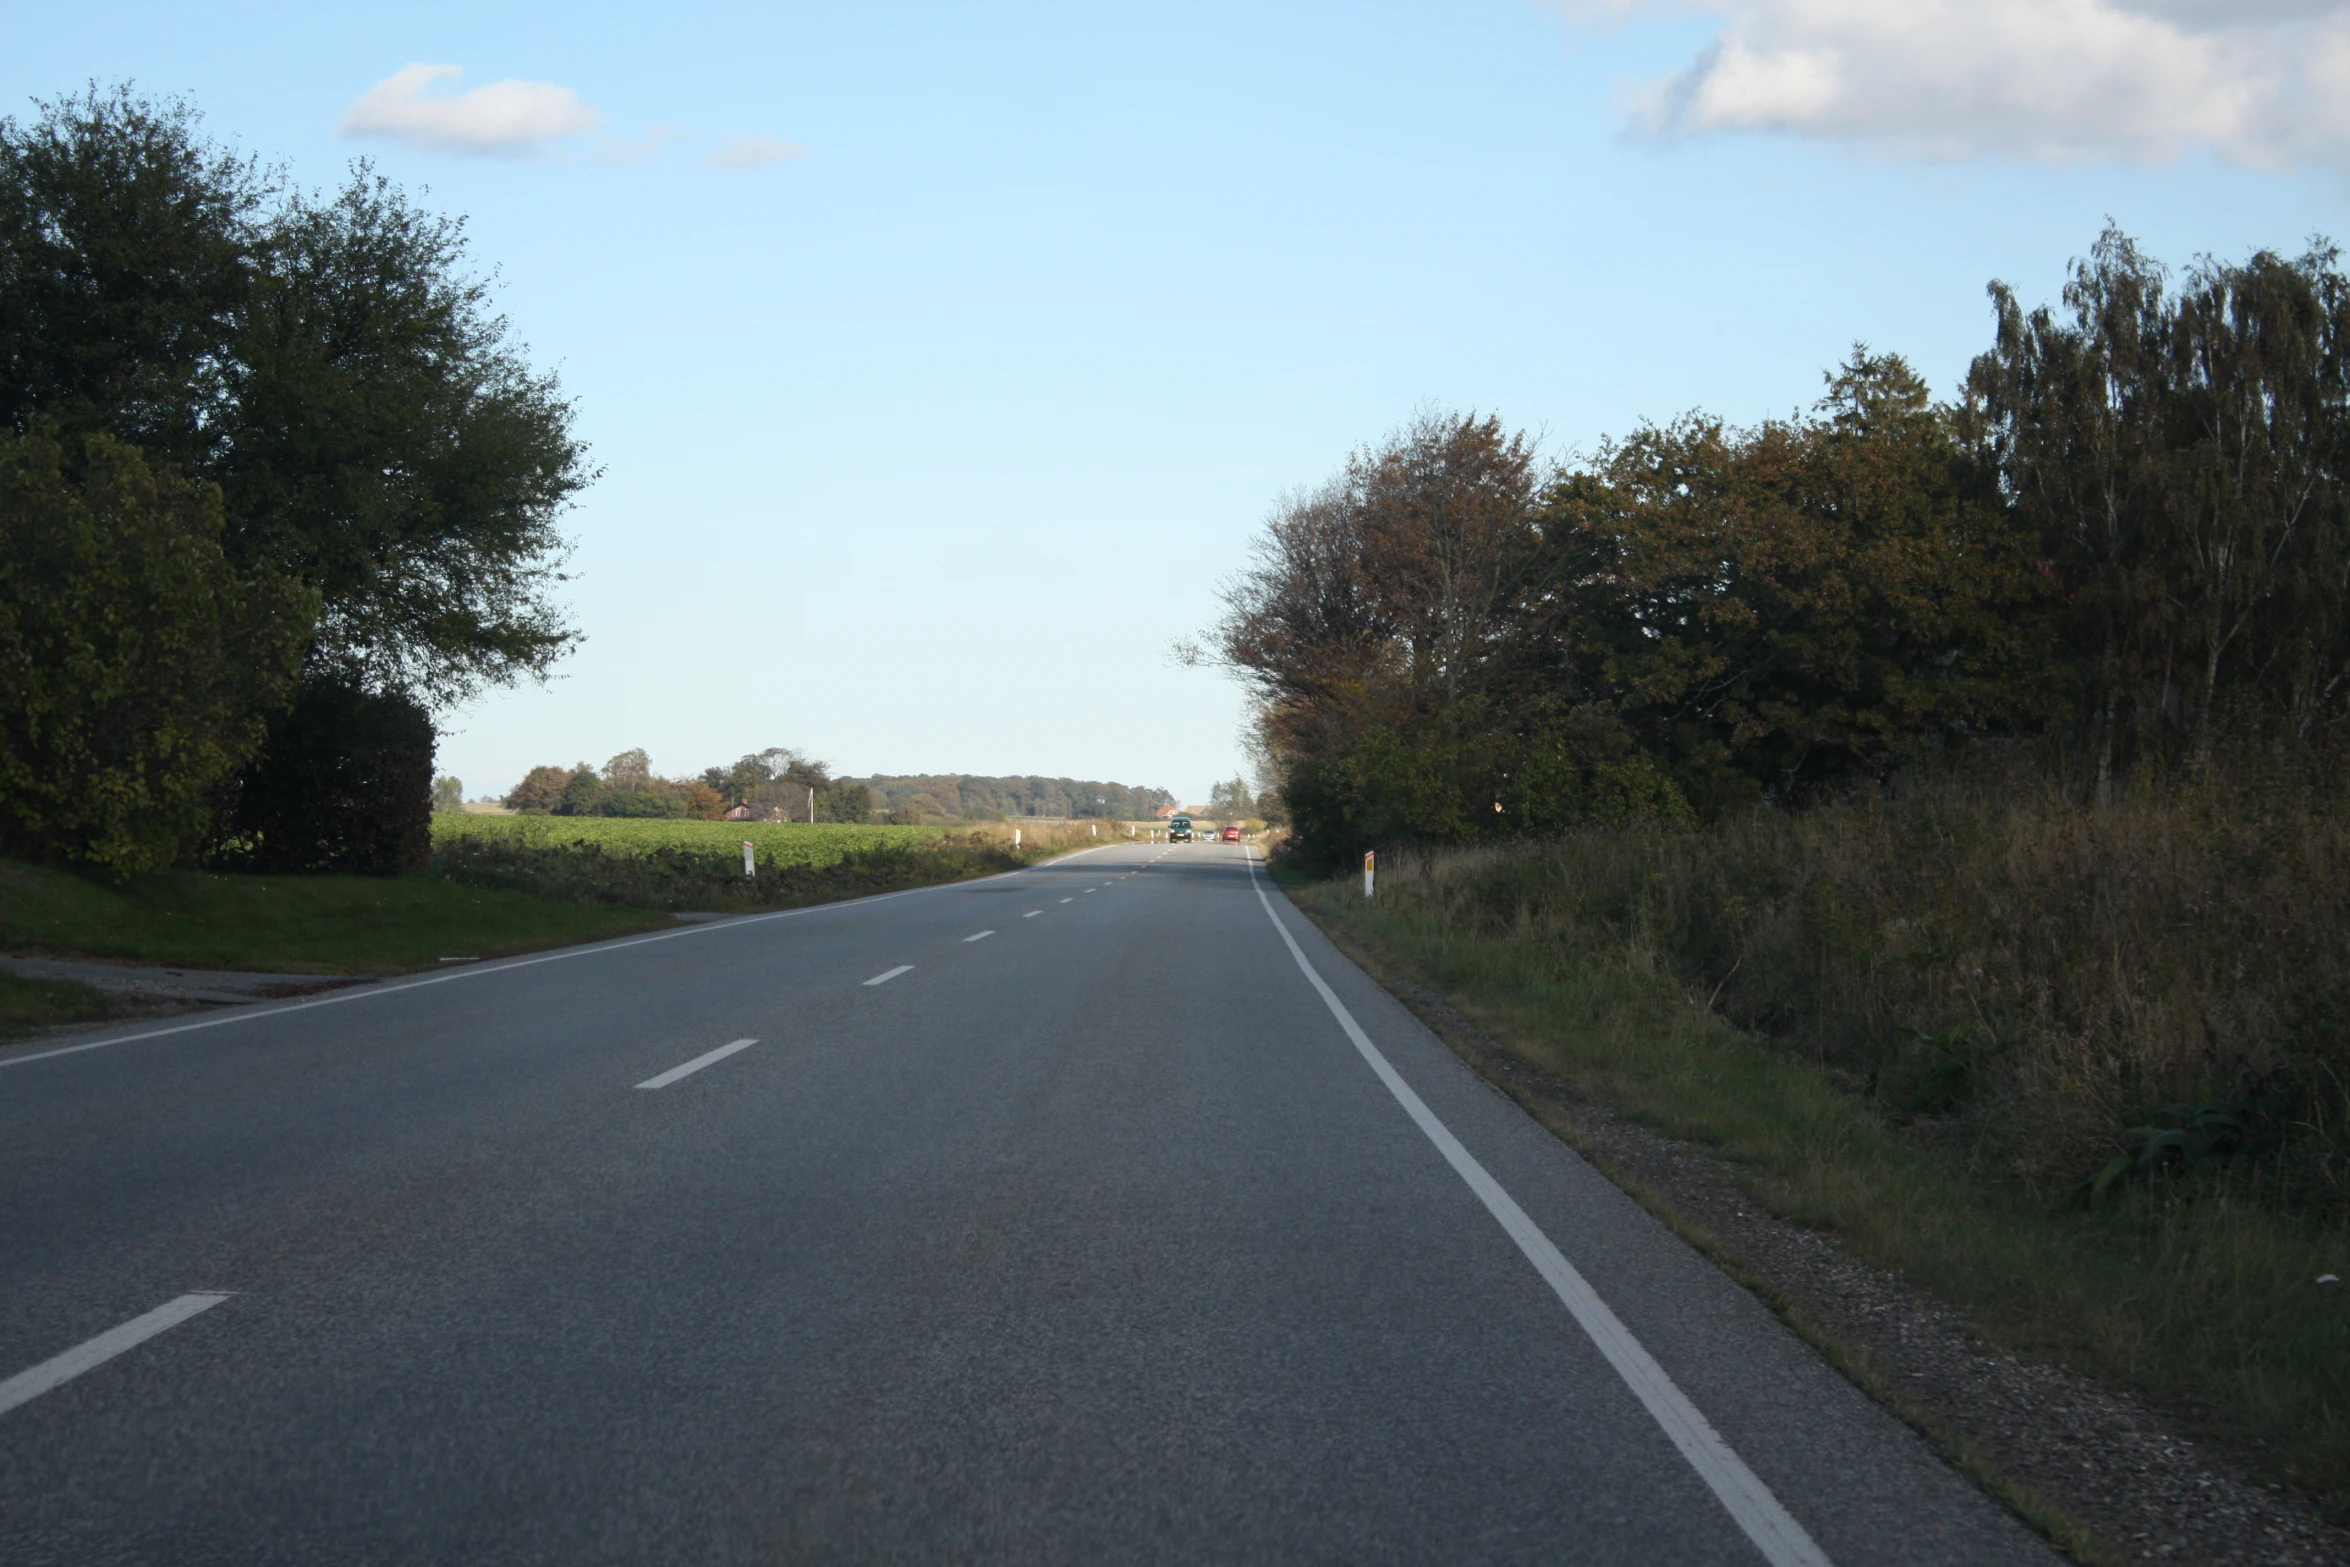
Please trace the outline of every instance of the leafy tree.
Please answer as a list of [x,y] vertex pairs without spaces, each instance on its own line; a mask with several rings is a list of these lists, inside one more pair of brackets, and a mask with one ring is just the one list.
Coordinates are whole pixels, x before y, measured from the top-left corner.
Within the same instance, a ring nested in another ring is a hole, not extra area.
[[2032,537],[2009,517],[1988,470],[1977,465],[1906,362],[1860,349],[1834,374],[1813,417],[1739,432],[1700,417],[1642,430],[1554,488],[1544,520],[1580,668],[1579,695],[1611,702],[1692,794],[1718,809],[1765,790],[1786,797],[1883,773],[1958,734],[2033,723],[2047,711],[2045,593]]
[[565,550],[556,519],[592,475],[555,382],[530,370],[466,266],[461,224],[419,210],[362,164],[330,199],[285,190],[253,163],[207,144],[191,107],[95,89],[42,107],[33,124],[0,121],[0,428],[106,432],[222,489],[228,555],[247,570],[295,575],[323,600],[310,657],[316,674],[443,702],[544,671],[575,639],[548,598]]
[[463,787],[461,781],[453,776],[441,776],[433,781],[431,801],[434,812],[456,812],[463,808]]
[[149,103],[122,86],[48,103],[30,126],[0,119],[0,427],[26,433],[42,420],[71,435],[101,430],[183,470],[201,470],[227,441],[233,403],[228,384],[240,323],[260,272],[275,182],[252,162],[211,146],[200,137],[195,111],[183,102]]
[[562,803],[575,770],[556,766],[535,766],[502,800],[507,808],[526,814],[552,814]]
[[816,797],[819,820],[844,823],[862,823],[870,820],[874,812],[873,791],[866,784],[842,780],[837,780],[818,789]]
[[2082,715],[2096,745],[2096,788],[2106,792],[2137,731],[2136,711],[2150,671],[2163,661],[2158,637],[2148,638],[2161,589],[2146,570],[2167,478],[2162,436],[2168,306],[2163,269],[2110,226],[2085,261],[2076,262],[2062,296],[2073,320],[2061,324],[2046,307],[2026,313],[2005,284],[1990,285],[1996,320],[1995,346],[1969,367],[1967,413],[1978,446],[1998,469],[2020,520],[2041,540],[2064,591],[2066,643],[2079,684]]
[[1211,788],[1208,805],[1208,813],[1219,818],[1242,819],[1254,817],[1257,813],[1255,802],[1244,779],[1236,777],[1231,780],[1214,784]]
[[172,865],[190,856],[211,825],[221,792],[263,738],[264,714],[291,694],[316,597],[283,576],[241,574],[223,550],[219,495],[212,486],[154,471],[135,450],[101,435],[84,436],[72,464],[55,438],[0,434],[0,842],[19,855],[89,861],[126,874]]
[[[420,210],[362,164],[331,198],[290,190],[252,160],[209,145],[190,106],[96,88],[43,106],[32,124],[0,120],[0,431],[62,435],[65,481],[78,482],[87,434],[138,445],[155,469],[218,485],[219,548],[244,580],[299,582],[284,629],[305,647],[311,717],[370,721],[337,694],[360,690],[441,704],[543,672],[576,640],[550,598],[566,548],[556,522],[591,474],[555,381],[530,369],[466,267],[461,224]],[[246,685],[264,719],[294,694],[263,679]],[[349,765],[365,769],[375,737],[355,730]]]
[[601,814],[606,787],[593,768],[583,762],[574,771],[564,787],[560,798],[552,813],[564,816],[589,816]]
[[1998,470],[2020,520],[2034,531],[2062,589],[2064,665],[2074,681],[2072,723],[2090,742],[2100,792],[2133,762],[2183,756],[2204,764],[2226,727],[2271,728],[2302,745],[2350,720],[2350,365],[2350,287],[2334,250],[2321,242],[2295,261],[2260,251],[2240,266],[2200,260],[2172,290],[2168,273],[2110,226],[2067,281],[2061,315],[2046,308],[2026,312],[2004,285],[1992,285],[1998,337],[1970,369],[1968,413],[1975,439]]
[[397,189],[361,165],[332,200],[290,197],[273,212],[228,374],[230,438],[208,467],[222,482],[238,549],[316,585],[328,606],[314,660],[377,687],[404,689],[443,703],[544,672],[576,639],[546,595],[568,550],[556,522],[590,479],[568,404],[551,376],[531,372],[489,305],[485,285],[466,275],[462,223],[414,208]]

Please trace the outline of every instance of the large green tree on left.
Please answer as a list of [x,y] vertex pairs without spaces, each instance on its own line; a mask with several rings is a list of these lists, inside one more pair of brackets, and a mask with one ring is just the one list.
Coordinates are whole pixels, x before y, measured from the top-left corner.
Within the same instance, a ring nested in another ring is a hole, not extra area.
[[[363,165],[330,197],[289,189],[273,171],[208,143],[188,106],[98,88],[43,106],[31,122],[0,121],[0,430],[57,437],[63,483],[80,484],[90,434],[136,447],[151,471],[217,487],[220,556],[241,580],[299,583],[314,611],[298,617],[303,684],[409,704],[420,715],[489,687],[542,676],[577,640],[552,597],[566,550],[558,519],[591,474],[567,403],[552,378],[532,371],[466,266],[461,224],[418,209]],[[229,770],[268,789],[269,758],[249,750]],[[254,716],[285,714],[293,694],[278,692]],[[116,612],[137,618],[152,607],[123,601]]]
[[22,855],[71,858],[129,873],[169,866],[212,826],[226,788],[260,741],[268,714],[292,696],[318,600],[290,576],[241,573],[224,553],[219,491],[208,483],[156,473],[133,448],[99,435],[87,437],[71,475],[57,439],[0,433],[0,848]]

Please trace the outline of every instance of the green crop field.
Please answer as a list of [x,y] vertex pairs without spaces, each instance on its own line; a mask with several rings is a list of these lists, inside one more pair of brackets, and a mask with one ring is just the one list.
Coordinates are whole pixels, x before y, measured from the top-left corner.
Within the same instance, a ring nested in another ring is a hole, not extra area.
[[757,864],[763,869],[802,866],[821,868],[837,864],[850,853],[880,847],[910,848],[950,836],[954,829],[851,824],[733,823],[683,819],[468,815],[444,812],[433,817],[435,848],[452,848],[469,839],[535,848],[558,848],[581,842],[597,844],[606,854],[645,854],[665,848],[739,861],[741,842],[752,841]]

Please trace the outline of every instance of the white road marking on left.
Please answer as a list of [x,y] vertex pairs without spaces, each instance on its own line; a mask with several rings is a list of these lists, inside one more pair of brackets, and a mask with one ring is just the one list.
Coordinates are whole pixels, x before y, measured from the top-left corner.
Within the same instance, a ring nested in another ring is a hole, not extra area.
[[967,944],[992,936],[995,932],[991,929],[978,932],[962,939]]
[[660,1089],[704,1068],[752,1046],[757,1040],[745,1038],[736,1040],[681,1064],[636,1085],[637,1089]]
[[0,1383],[0,1414],[13,1409],[231,1297],[227,1292],[188,1293]]
[[900,965],[862,982],[867,987],[879,986],[912,969],[914,965]]

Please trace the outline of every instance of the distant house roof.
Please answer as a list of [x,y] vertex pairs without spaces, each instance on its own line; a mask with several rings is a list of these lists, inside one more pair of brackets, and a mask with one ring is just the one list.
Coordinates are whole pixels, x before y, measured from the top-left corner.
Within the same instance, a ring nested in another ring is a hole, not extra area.
[[1176,808],[1172,805],[1157,807],[1155,814],[1159,817],[1164,818],[1173,816],[1176,812]]
[[754,813],[748,806],[739,804],[725,813],[724,820],[729,821],[748,821],[754,819]]

